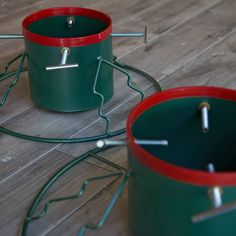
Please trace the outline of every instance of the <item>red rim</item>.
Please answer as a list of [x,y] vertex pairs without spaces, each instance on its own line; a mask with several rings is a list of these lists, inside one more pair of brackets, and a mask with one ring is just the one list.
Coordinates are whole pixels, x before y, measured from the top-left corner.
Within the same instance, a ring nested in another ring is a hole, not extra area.
[[132,133],[132,125],[139,116],[146,110],[156,105],[166,101],[178,98],[191,97],[207,97],[216,98],[233,101],[236,101],[236,91],[230,89],[211,87],[203,87],[197,86],[195,87],[185,87],[167,90],[151,96],[146,99],[133,109],[128,118],[127,125],[127,133],[128,145],[129,149],[135,158],[145,166],[157,173],[159,173],[166,176],[179,181],[195,185],[208,186],[214,186],[218,185],[223,186],[231,186],[236,185],[236,172],[226,172],[208,173],[204,171],[194,170],[174,165],[162,160],[146,151],[140,146],[134,143],[134,137]]
[[[33,13],[25,18],[22,23],[22,26],[24,37],[30,41],[40,44],[48,46],[62,46],[66,47],[79,46],[83,46],[91,44],[97,43],[107,38],[111,34],[112,30],[112,22],[111,18],[107,15],[101,12],[95,10],[83,8],[75,7],[64,7],[62,8],[51,8],[38,11]],[[97,34],[82,37],[68,38],[57,38],[44,36],[30,32],[28,29],[29,25],[34,22],[41,19],[52,16],[62,16],[64,15],[74,15],[85,16],[93,18],[101,21],[107,23],[107,28],[103,31]]]

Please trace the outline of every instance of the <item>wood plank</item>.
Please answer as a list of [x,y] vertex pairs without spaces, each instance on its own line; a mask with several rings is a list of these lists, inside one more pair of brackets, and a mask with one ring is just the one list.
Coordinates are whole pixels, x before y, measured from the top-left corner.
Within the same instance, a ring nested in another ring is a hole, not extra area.
[[[34,1],[26,0],[17,1],[17,2],[13,0],[10,0],[6,1],[1,1],[0,6],[0,19],[3,20],[5,16],[10,15],[8,14],[12,13],[16,14],[19,11],[21,11],[26,8],[33,7],[31,6],[36,4],[35,3]],[[14,19],[13,15],[12,16]],[[42,2],[41,0],[40,2]]]
[[173,87],[190,86],[198,86],[202,85],[223,87],[235,89],[236,87],[235,74],[236,76],[236,58],[235,51],[236,31],[235,33],[224,39],[221,43],[217,44],[206,51],[194,59],[190,61],[170,75],[166,77],[162,80],[160,82],[163,88],[166,89]]
[[[85,1],[79,0],[75,1],[71,0],[68,0],[66,5],[65,1],[59,0],[56,1],[58,2],[52,1],[42,0],[37,2],[30,0],[22,0],[17,2],[13,0],[13,1],[7,0],[9,1],[1,1],[0,6],[1,6],[0,15],[1,22],[5,21],[6,23],[9,16],[11,16],[11,18],[14,18],[23,12],[28,12],[27,14],[34,11],[38,10],[42,8],[51,7],[55,7],[55,5],[59,6],[72,5],[80,6]],[[94,0],[87,0],[88,4],[90,5],[97,1]]]
[[[183,1],[168,0],[166,1],[156,1],[155,4],[150,3],[147,1],[143,1],[143,3],[137,4],[139,8],[139,6],[144,4],[148,6],[141,11],[136,14],[129,17],[124,18],[124,20],[114,26],[115,30],[123,32],[135,31],[139,32],[142,31],[145,26],[148,26],[148,41],[154,40],[154,38],[159,38],[160,35],[162,35],[187,21],[203,12],[207,9],[215,5],[221,1],[206,1],[202,0],[198,1],[193,0]],[[117,39],[113,39],[116,43],[116,47],[114,49],[114,53],[120,57],[128,54],[141,46],[145,46],[142,39],[138,39],[136,38],[132,39],[122,38]]]
[[[0,235],[16,235],[19,230],[20,223],[21,223],[26,212],[36,194],[49,177],[62,165],[63,165],[70,160],[73,160],[71,156],[55,151],[46,157],[42,160],[31,166],[27,168],[24,174],[20,173],[12,180],[8,181],[1,185],[0,196],[0,200],[1,212],[5,213],[0,215]],[[48,166],[51,168],[44,168]]]
[[[0,198],[1,211],[5,213],[0,215],[0,235],[15,235],[19,232],[20,226],[28,208],[36,194],[49,177],[60,167],[72,159],[72,157],[57,151],[53,151],[37,162],[26,168],[24,174],[18,173],[13,180],[10,180],[1,185]],[[49,210],[49,214],[45,216],[42,220],[36,221],[30,228],[31,235],[43,235],[40,234],[58,222],[62,221],[65,215],[84,204],[85,201],[101,190],[105,186],[111,182],[112,178],[104,180],[102,180],[96,183],[91,183],[88,188],[85,195],[79,200],[63,202],[50,206]],[[95,166],[85,162],[80,163],[82,164],[75,166],[72,171],[60,179],[53,188],[52,187],[44,200],[39,207],[39,211],[47,200],[60,196],[66,196],[75,193],[80,187],[83,181],[88,178],[94,176],[106,174],[110,173],[106,169]]]
[[[168,74],[177,69],[197,54],[205,50],[221,38],[235,30],[236,26],[236,17],[233,10],[236,8],[236,2],[232,0],[226,0],[207,10],[196,17],[193,18],[184,24],[166,33],[158,38],[151,40],[148,45],[142,47],[124,58],[124,62],[130,61],[132,56],[132,64],[148,71],[158,70],[163,73]],[[139,60],[141,56],[143,60]]]

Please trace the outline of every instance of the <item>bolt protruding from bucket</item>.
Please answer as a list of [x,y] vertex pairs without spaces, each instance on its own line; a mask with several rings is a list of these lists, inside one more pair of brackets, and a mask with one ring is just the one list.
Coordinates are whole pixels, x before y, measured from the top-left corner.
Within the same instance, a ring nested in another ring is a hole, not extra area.
[[210,162],[207,166],[207,168],[210,173],[214,173],[215,172],[215,168],[213,164],[211,163]]
[[68,17],[67,20],[67,24],[68,28],[71,28],[75,23],[75,18],[73,17]]
[[67,58],[70,52],[69,48],[64,47],[62,50],[62,56],[61,60],[60,65],[65,65],[67,60]]
[[202,128],[202,132],[205,133],[207,133],[209,130],[209,116],[208,114],[210,109],[210,105],[208,103],[204,102],[200,104],[199,108],[201,111]]
[[0,39],[23,39],[24,37],[24,35],[20,34],[0,34]]
[[96,144],[98,148],[101,148],[105,146],[121,146],[126,145],[126,142],[125,141],[115,140],[110,140],[105,139],[101,140],[98,140]]
[[[164,146],[168,146],[168,141],[166,140],[152,140],[138,139],[134,139],[134,143],[140,145],[149,145]],[[112,140],[102,139],[104,140],[100,140],[96,142],[97,147],[101,148],[105,146],[122,146],[127,144],[127,142],[122,140]]]
[[[209,188],[208,191],[209,196],[212,202],[212,206],[215,208],[219,208],[222,204],[222,200],[221,196],[222,194],[222,190],[219,186],[216,186]],[[211,163],[210,162],[207,166],[207,168],[210,173],[214,173],[215,172],[215,168],[213,164]]]
[[146,27],[145,25],[144,32],[123,32],[125,33],[119,32],[121,33],[115,32],[111,33],[111,36],[114,37],[143,37],[145,45],[147,42],[147,36],[148,30],[147,25]]
[[164,146],[168,146],[168,141],[166,140],[149,140],[139,139],[135,139],[134,142],[139,145],[151,145]]
[[49,70],[64,69],[71,68],[75,68],[79,66],[77,63],[73,64],[66,64],[68,56],[70,53],[70,49],[66,47],[64,47],[63,49],[62,47],[61,54],[62,52],[62,57],[59,65],[53,66],[47,66],[46,68],[47,72]]

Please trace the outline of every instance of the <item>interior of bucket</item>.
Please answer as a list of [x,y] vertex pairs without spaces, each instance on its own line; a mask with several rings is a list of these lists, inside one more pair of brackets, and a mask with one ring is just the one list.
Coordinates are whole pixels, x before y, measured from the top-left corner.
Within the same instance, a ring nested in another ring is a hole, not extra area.
[[[89,17],[85,16],[62,15],[64,16],[54,16],[46,17],[42,19],[33,22],[28,26],[28,30],[32,32],[33,33],[43,36],[57,38],[69,38],[82,37],[97,34],[103,31],[108,27],[108,23]],[[68,23],[68,18],[72,18],[73,22],[73,23],[69,28]]]
[[[236,104],[235,102],[222,99],[193,97],[189,97],[170,100],[152,107],[141,114],[134,123],[132,127],[133,136],[139,139],[164,139],[168,140],[168,147],[162,146],[156,146],[146,145],[142,147],[157,158],[164,160],[175,165],[198,170],[206,170],[209,163],[214,165],[216,171],[236,171],[236,127],[235,123],[236,119]],[[202,102],[206,102],[210,105],[209,116],[209,130],[206,134],[202,130],[201,112],[199,106]]]

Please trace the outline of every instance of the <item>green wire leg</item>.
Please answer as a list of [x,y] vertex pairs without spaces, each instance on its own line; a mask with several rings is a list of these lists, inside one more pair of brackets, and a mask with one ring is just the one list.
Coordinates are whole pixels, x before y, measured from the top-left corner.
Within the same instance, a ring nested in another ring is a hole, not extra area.
[[80,143],[98,141],[96,140],[103,139],[113,137],[125,133],[125,128],[115,131],[105,134],[95,136],[79,138],[55,138],[39,137],[25,134],[14,131],[6,128],[2,126],[0,126],[0,132],[11,136],[29,141],[39,142],[44,143],[61,143],[65,144],[72,143]]
[[129,65],[125,64],[122,63],[117,61],[117,57],[113,56],[114,64],[124,69],[126,69],[130,71],[132,71],[138,74],[139,74],[150,81],[151,82],[152,82],[157,92],[163,91],[162,90],[162,89],[158,82],[156,81],[157,80],[145,72],[139,69]]
[[108,218],[117,201],[123,190],[128,179],[129,175],[129,174],[124,173],[123,176],[123,177],[117,189],[113,195],[112,198],[109,203],[99,222],[98,223],[93,225],[94,224],[87,224],[83,226],[82,226],[77,235],[78,236],[83,236],[85,233],[87,229],[94,230],[96,230],[103,226]]
[[[13,80],[3,93],[2,98],[0,102],[0,107],[1,107],[5,104],[10,92],[16,84],[18,80],[23,67],[24,62],[25,58],[25,53],[21,54],[16,57],[7,64],[3,70],[3,71],[0,75],[0,81],[6,80],[6,79],[10,77],[11,76],[7,76],[7,72],[10,65],[19,59],[20,59],[20,63],[17,70],[15,72],[15,76]],[[13,74],[10,71],[11,75]]]
[[100,70],[102,62],[103,62],[103,59],[99,58],[98,59],[98,65],[95,78],[93,86],[93,91],[94,95],[98,96],[99,97],[101,101],[98,109],[98,113],[99,117],[100,117],[105,120],[106,125],[105,128],[105,134],[107,134],[110,129],[110,120],[103,112],[103,107],[105,100],[105,99],[102,93],[98,92],[96,89],[96,87],[97,83]]
[[5,80],[1,78],[4,77],[6,75],[9,68],[11,64],[12,64],[16,61],[22,57],[22,54],[20,54],[17,56],[7,63],[7,64],[4,68],[2,72],[0,74],[0,81]]
[[[48,211],[50,205],[58,202],[70,200],[74,199],[78,199],[84,194],[89,183],[99,180],[107,178],[123,176],[118,188],[112,198],[109,204],[101,218],[101,220],[95,225],[91,225],[87,224],[82,227],[78,235],[81,236],[84,234],[87,229],[95,230],[103,225],[107,219],[116,202],[121,194],[129,175],[128,170],[110,161],[105,159],[97,154],[109,148],[104,148],[100,149],[96,148],[89,151],[71,161],[57,171],[46,183],[42,188],[35,198],[31,206],[28,211],[23,224],[21,232],[21,236],[26,236],[28,232],[29,223],[35,220],[40,219],[45,216]],[[48,200],[39,214],[35,215],[34,216],[35,212],[48,191],[60,178],[74,167],[89,157],[93,157],[113,167],[118,170],[118,171],[105,175],[93,177],[88,179],[84,180],[82,185],[79,191],[75,194],[63,197],[60,197]]]
[[28,221],[33,221],[39,219],[40,219],[45,216],[48,211],[49,207],[54,203],[64,201],[78,199],[83,196],[85,192],[87,187],[90,183],[95,181],[112,177],[119,176],[123,174],[124,173],[120,171],[118,172],[117,172],[110,174],[89,178],[83,181],[82,185],[79,191],[76,193],[75,194],[63,197],[54,198],[47,201],[44,206],[42,210],[38,215],[27,218]]
[[[29,141],[39,142],[46,143],[64,143],[62,144],[71,143],[78,143],[91,142],[96,141],[100,139],[110,138],[125,133],[125,128],[113,131],[114,132],[108,132],[109,128],[109,124],[106,125],[106,132],[103,134],[95,136],[78,138],[59,138],[41,137],[30,135],[25,134],[8,129],[0,125],[0,132],[14,137]],[[2,104],[0,102],[0,107],[4,105],[11,90],[13,88],[17,81],[21,72],[27,71],[27,69],[22,67],[25,59],[25,54],[21,54],[9,62],[0,75],[0,81],[8,78],[15,75],[15,79],[14,79],[12,84],[6,90],[3,96]],[[144,95],[143,92],[136,88],[132,86],[131,79],[129,73],[122,69],[126,69],[132,71],[141,75],[153,83],[155,87],[157,92],[162,91],[159,85],[153,77],[142,71],[134,67],[117,62],[114,56],[114,64],[110,63],[111,65],[113,67],[124,73],[129,77],[127,82],[129,86],[141,94],[142,100]],[[17,70],[7,73],[9,66],[19,58],[21,57],[21,61],[19,66]],[[102,102],[99,108],[99,113],[102,114]],[[108,62],[102,59],[104,63],[109,64]],[[107,124],[109,120],[107,117]],[[94,83],[94,84],[96,88],[96,83]]]
[[109,133],[110,129],[110,120],[103,112],[104,101],[105,101],[103,94],[97,91],[96,88],[97,83],[99,74],[102,64],[103,63],[119,71],[124,74],[128,77],[127,83],[130,88],[141,94],[141,101],[143,100],[144,96],[144,94],[142,90],[134,86],[132,83],[130,74],[125,70],[122,69],[123,65],[117,63],[117,64],[112,63],[106,60],[101,57],[98,57],[98,65],[94,82],[93,89],[93,93],[99,97],[101,101],[98,110],[98,116],[105,120],[106,124],[105,130],[105,134]]

